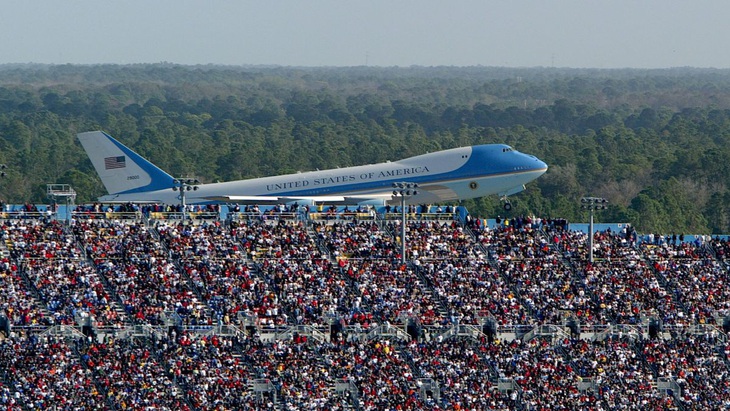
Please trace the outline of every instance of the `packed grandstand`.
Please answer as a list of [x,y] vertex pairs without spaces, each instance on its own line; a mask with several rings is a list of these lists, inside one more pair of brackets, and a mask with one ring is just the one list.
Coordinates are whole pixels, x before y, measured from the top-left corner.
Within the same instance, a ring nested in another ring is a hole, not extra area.
[[177,209],[128,206],[78,208],[69,219],[57,218],[52,211],[33,209],[2,215],[0,279],[0,406],[8,410],[674,410],[730,409],[729,274],[730,243],[725,239],[638,235],[627,226],[594,234],[594,262],[589,260],[588,236],[560,219],[518,218],[488,223],[459,210],[413,207],[407,211],[407,257],[401,257],[399,210],[309,210],[281,208],[230,210],[223,218],[218,208],[191,210],[183,221]]

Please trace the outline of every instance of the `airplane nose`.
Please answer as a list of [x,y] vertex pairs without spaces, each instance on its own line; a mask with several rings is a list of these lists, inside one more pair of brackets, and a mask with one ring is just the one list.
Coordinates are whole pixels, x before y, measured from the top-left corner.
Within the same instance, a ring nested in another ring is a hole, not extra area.
[[536,170],[543,170],[543,172],[546,172],[548,168],[548,166],[546,163],[534,156],[531,156],[534,160],[536,162],[535,167]]

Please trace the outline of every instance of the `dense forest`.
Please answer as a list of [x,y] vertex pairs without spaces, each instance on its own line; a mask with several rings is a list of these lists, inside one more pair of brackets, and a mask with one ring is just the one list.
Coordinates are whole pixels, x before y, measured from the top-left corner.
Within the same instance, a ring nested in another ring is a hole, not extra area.
[[[0,162],[8,165],[7,175],[0,183],[0,200],[13,203],[45,202],[46,183],[70,183],[79,194],[78,202],[90,202],[105,191],[75,136],[77,132],[102,129],[174,175],[193,175],[205,182],[256,177],[282,173],[373,163],[458,146],[500,142],[545,160],[551,169],[514,198],[511,215],[535,215],[587,222],[588,214],[579,207],[581,196],[601,196],[611,201],[609,209],[596,214],[597,221],[630,222],[641,232],[730,233],[730,71],[709,69],[619,70],[536,68],[444,67],[380,68],[367,67],[333,68],[183,66],[162,63],[150,65],[49,66],[43,65],[0,65]],[[486,198],[466,203],[472,212],[486,217],[505,216],[498,198]]]

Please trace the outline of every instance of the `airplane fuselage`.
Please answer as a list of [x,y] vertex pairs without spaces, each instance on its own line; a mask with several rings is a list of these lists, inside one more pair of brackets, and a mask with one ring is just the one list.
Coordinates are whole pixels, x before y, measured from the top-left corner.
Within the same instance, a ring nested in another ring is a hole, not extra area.
[[[398,161],[328,170],[304,172],[285,175],[218,183],[200,184],[195,191],[185,191],[186,203],[202,203],[214,201],[243,201],[251,197],[260,197],[262,203],[277,198],[289,198],[293,201],[300,198],[341,196],[346,197],[378,197],[389,203],[401,202],[401,198],[387,198],[382,195],[390,192],[393,183],[402,182],[419,183],[419,195],[408,198],[407,203],[438,203],[485,196],[493,194],[505,195],[520,191],[524,185],[542,175],[547,169],[547,165],[536,157],[518,152],[506,145],[490,144],[451,149],[412,157]],[[141,189],[102,196],[99,200],[110,202],[140,202],[179,203],[181,193],[172,190],[173,185],[171,176],[169,181],[158,179]],[[144,170],[127,167],[128,175],[118,177],[134,180],[148,177],[137,175]]]

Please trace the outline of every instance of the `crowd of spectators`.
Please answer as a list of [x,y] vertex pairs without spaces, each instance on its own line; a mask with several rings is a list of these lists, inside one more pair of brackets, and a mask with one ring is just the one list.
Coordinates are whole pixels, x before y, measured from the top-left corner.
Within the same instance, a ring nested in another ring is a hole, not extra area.
[[599,316],[592,295],[586,291],[584,284],[576,278],[575,272],[569,264],[564,260],[559,248],[555,245],[557,235],[553,234],[552,243],[549,234],[537,228],[542,224],[534,224],[530,221],[517,221],[511,225],[499,227],[495,229],[490,242],[489,252],[497,263],[501,273],[517,292],[517,295],[538,323],[561,324],[565,318],[566,311],[586,322],[599,323],[603,321]]
[[[6,259],[2,262],[7,281],[3,284],[8,300],[15,303],[14,307],[9,305],[5,308],[7,316],[12,318],[15,325],[46,324],[82,325],[92,318],[100,325],[109,326],[118,326],[123,322],[114,306],[112,299],[104,287],[98,274],[83,258],[83,251],[77,246],[74,236],[65,230],[64,225],[55,220],[39,219],[8,220],[3,226],[3,236],[10,245],[9,253],[13,263]],[[37,292],[41,302],[40,304],[24,299],[33,295],[33,291]],[[27,287],[21,279],[24,274],[33,287]]]
[[20,335],[0,340],[0,374],[4,380],[0,389],[0,405],[3,409],[12,410],[80,409],[91,410],[106,410],[104,393],[95,385],[95,379],[91,370],[83,366],[75,347],[75,343],[48,336]]
[[677,410],[678,406],[672,397],[659,392],[656,388],[656,379],[649,367],[642,366],[641,356],[634,341],[628,337],[611,336],[601,341],[566,339],[561,342],[560,346],[571,360],[570,369],[576,373],[578,379],[592,385],[592,389],[583,393],[589,397],[586,405],[593,404],[598,409],[627,409],[658,410]]
[[268,292],[263,281],[252,275],[246,263],[243,244],[237,239],[237,228],[223,229],[219,222],[211,223],[206,222],[199,225],[160,223],[157,227],[160,237],[168,250],[173,260],[177,261],[184,272],[213,313],[216,323],[231,324],[239,313],[251,316],[263,313],[260,317],[264,323],[274,318],[275,314],[271,312],[273,302],[268,300]]
[[47,326],[52,325],[53,320],[43,308],[42,303],[37,300],[31,288],[27,287],[16,263],[5,257],[0,262],[0,309],[0,313],[10,325],[27,327],[32,326]]
[[298,325],[328,326],[334,318],[338,318],[350,314],[350,308],[357,297],[354,291],[340,274],[339,267],[328,260],[321,259],[267,259],[261,262],[259,269],[262,273],[267,283],[271,285],[281,304],[285,318],[290,318],[283,323],[292,323]]
[[495,368],[499,370],[500,376],[514,380],[520,388],[522,401],[535,409],[560,409],[568,405],[580,408],[587,407],[589,399],[576,388],[576,376],[568,361],[547,338],[538,337],[525,342],[515,340],[504,345],[491,345],[486,348],[487,361]]
[[[194,409],[201,410],[227,410],[241,408],[241,404],[248,404],[252,409],[258,404],[248,385],[251,376],[250,365],[243,360],[240,353],[248,350],[244,345],[252,340],[240,341],[236,337],[200,335],[183,332],[178,333],[173,329],[170,333],[154,342],[154,348],[165,366],[167,374],[181,386]],[[234,344],[241,347],[234,348]]]
[[358,295],[352,308],[354,321],[366,325],[380,324],[407,323],[409,318],[414,318],[426,325],[437,325],[446,321],[443,310],[432,291],[428,289],[415,269],[403,266],[399,261],[379,260],[350,260],[344,268]]
[[318,238],[324,245],[331,255],[341,258],[351,258],[386,259],[395,257],[400,251],[393,238],[381,229],[376,222],[363,221],[354,222],[327,224],[315,224],[314,229],[317,233]]
[[[406,227],[408,264],[401,263],[400,222],[335,218],[310,224],[295,218],[189,222],[183,220],[76,219],[68,226],[49,219],[6,220],[2,224],[4,258],[0,261],[0,308],[7,323],[0,335],[0,405],[10,409],[42,409],[61,403],[65,409],[145,409],[218,410],[241,409],[332,410],[355,408],[366,410],[470,409],[721,409],[730,406],[727,329],[713,328],[705,335],[692,331],[692,324],[716,324],[730,308],[727,288],[726,243],[715,241],[688,242],[658,237],[639,243],[630,231],[595,233],[594,262],[589,261],[586,234],[569,230],[562,220],[515,218],[490,228],[479,219],[464,225],[455,220],[409,220]],[[57,324],[73,326],[88,316],[103,334],[42,335],[42,326]],[[565,332],[517,334],[505,341],[498,328],[544,324],[568,328]],[[579,335],[592,326],[608,327],[624,323],[650,332],[617,336]],[[411,337],[383,337],[368,332],[379,324],[408,328]],[[332,334],[281,333],[289,326],[332,327]],[[467,323],[485,334],[450,336],[447,330]],[[658,320],[667,332],[652,332],[648,320]],[[131,324],[142,326],[143,334],[123,332]],[[677,384],[671,391],[658,387],[661,380]],[[258,381],[269,385],[269,390],[254,389]],[[224,333],[219,325],[240,327]],[[577,328],[565,327],[567,320],[579,323]],[[170,314],[181,320],[170,323]]]
[[93,203],[94,204],[80,205],[76,206],[73,210],[74,216],[78,219],[118,218],[123,219],[137,219],[142,216],[149,217],[165,217],[181,215],[184,211],[192,215],[206,218],[219,216],[220,210],[220,206],[216,204],[201,205],[195,204],[187,204],[183,210],[183,204],[162,204],[156,203],[140,205],[133,203],[109,204]]
[[78,248],[72,233],[67,233],[62,224],[54,220],[47,220],[38,225],[28,225],[26,220],[21,220],[16,228],[33,238],[33,247],[26,248],[21,264],[21,268],[37,291],[56,324],[68,324],[86,325],[88,320],[93,320],[98,326],[121,326],[124,322],[118,313],[111,297],[103,286],[101,279],[95,269],[84,259],[82,250]]
[[565,232],[555,234],[554,238],[556,243],[578,273],[581,281],[596,301],[594,308],[603,323],[626,324],[640,324],[645,318],[655,317],[667,323],[682,323],[684,314],[671,295],[660,282],[651,265],[647,264],[644,254],[634,244],[629,230],[619,231],[606,231],[594,234],[594,261],[590,263],[588,247],[581,246],[587,243],[587,235],[583,233]]
[[505,278],[501,276],[497,268],[491,266],[487,261],[474,259],[460,260],[455,259],[429,262],[421,262],[419,268],[443,303],[449,320],[453,323],[477,325],[492,319],[499,325],[518,325],[531,324],[535,322],[529,311]]
[[498,388],[497,381],[498,371],[491,369],[483,353],[487,346],[471,339],[460,338],[447,341],[434,340],[426,342],[411,341],[407,348],[406,352],[411,356],[416,376],[433,380],[439,385],[439,401],[434,401],[433,397],[425,396],[421,398],[431,406],[437,405],[446,409],[482,410],[491,409],[515,409],[518,403],[517,398],[518,392],[503,393]]
[[674,290],[674,297],[682,306],[683,310],[677,310],[681,314],[686,313],[687,317],[685,322],[690,324],[701,323],[716,323],[716,313],[730,311],[730,272],[724,263],[715,259],[712,254],[711,247],[687,242],[676,244],[665,242],[657,245],[651,244],[642,244],[642,251],[649,258],[658,274],[666,283],[668,288]]
[[723,238],[716,238],[711,240],[710,244],[715,253],[716,257],[727,264],[730,259],[730,240]]
[[452,220],[451,222],[433,221],[416,221],[408,223],[406,233],[410,257],[415,260],[454,259],[479,259],[483,257],[481,249],[477,247],[475,238],[456,221]]
[[77,237],[84,245],[89,256],[93,260],[100,275],[106,278],[114,293],[118,295],[127,313],[135,322],[159,325],[164,324],[169,316],[179,316],[184,323],[193,325],[210,324],[213,320],[209,310],[199,298],[189,280],[171,257],[169,252],[159,239],[157,230],[148,229],[144,224],[137,221],[119,220],[83,220],[76,223],[73,228]]
[[730,405],[730,376],[727,360],[717,348],[718,342],[715,336],[691,334],[681,335],[669,340],[652,339],[642,342],[643,354],[647,362],[657,377],[671,378],[676,381],[681,388],[681,403],[695,409],[727,409]]
[[157,356],[145,338],[131,338],[118,339],[110,338],[103,342],[91,342],[80,347],[81,364],[92,371],[97,384],[105,391],[108,404],[115,409],[148,410],[176,410],[187,411],[191,409],[182,391],[171,376],[166,372],[165,365]]

